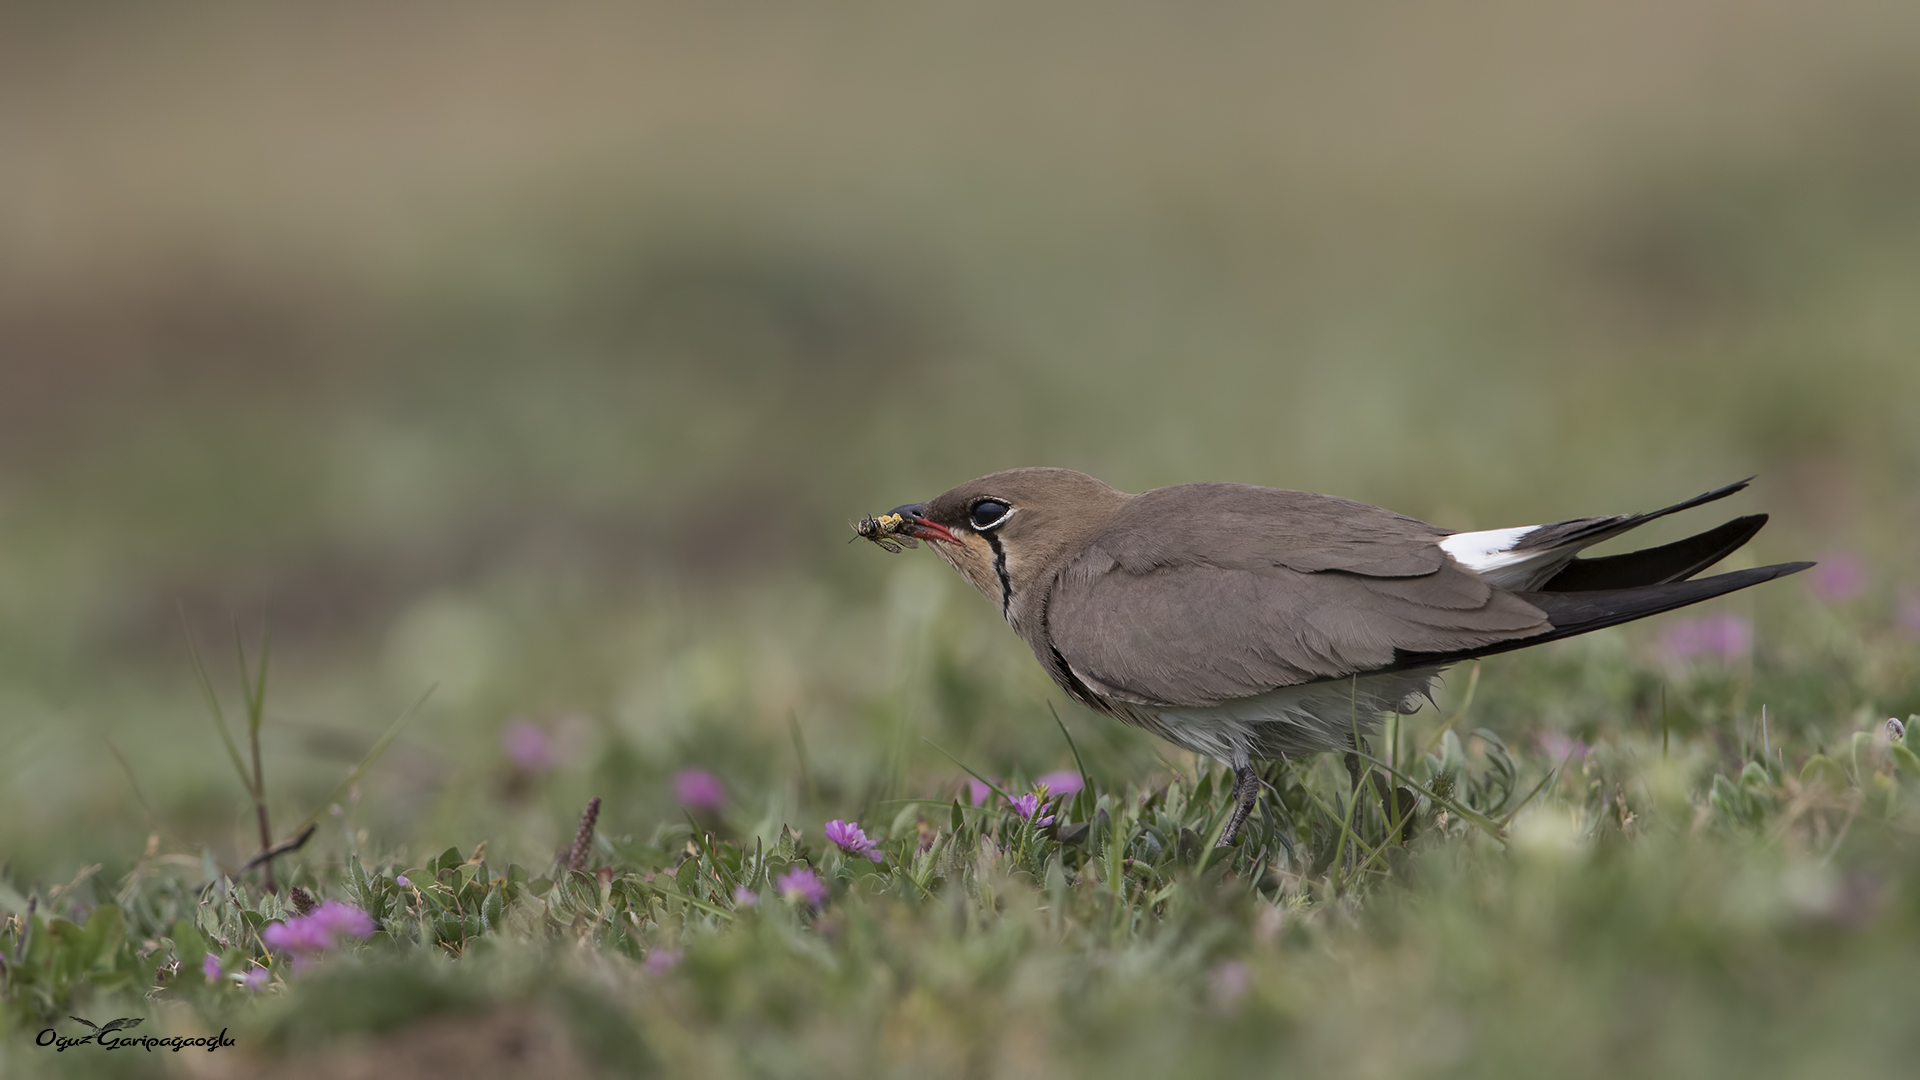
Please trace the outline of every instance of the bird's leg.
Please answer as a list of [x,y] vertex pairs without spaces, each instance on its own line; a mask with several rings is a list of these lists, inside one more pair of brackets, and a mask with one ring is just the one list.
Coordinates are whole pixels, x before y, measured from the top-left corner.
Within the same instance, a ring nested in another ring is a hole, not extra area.
[[1232,791],[1235,805],[1226,828],[1222,834],[1217,846],[1226,847],[1230,845],[1256,805],[1262,781],[1250,763],[1235,766],[1235,779]]

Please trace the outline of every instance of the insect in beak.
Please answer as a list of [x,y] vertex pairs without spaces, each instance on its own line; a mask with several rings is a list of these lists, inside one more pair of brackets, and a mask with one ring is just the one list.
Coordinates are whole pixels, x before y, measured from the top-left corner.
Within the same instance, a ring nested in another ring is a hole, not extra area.
[[890,552],[897,552],[903,548],[917,546],[916,539],[958,544],[958,539],[944,526],[919,516],[924,504],[905,504],[883,515],[866,517],[850,524],[860,539],[866,539]]
[[910,526],[910,520],[896,512],[876,516],[868,516],[849,523],[857,535],[852,539],[866,539],[890,553],[897,553],[904,548],[918,547],[917,542],[913,535],[904,531]]

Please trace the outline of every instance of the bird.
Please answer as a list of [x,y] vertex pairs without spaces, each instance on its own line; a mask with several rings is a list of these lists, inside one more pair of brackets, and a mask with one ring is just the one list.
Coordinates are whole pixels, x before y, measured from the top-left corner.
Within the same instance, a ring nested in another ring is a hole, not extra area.
[[1582,559],[1579,552],[1659,518],[1721,499],[1746,488],[1752,477],[1652,512],[1590,517],[1512,528],[1457,532],[1366,503],[1334,496],[1236,483],[1184,483],[1130,495],[1071,468],[1029,467],[990,473],[932,498],[854,524],[861,538],[923,541],[994,605],[1057,685],[1074,701],[1230,767],[1234,805],[1219,843],[1230,844],[1257,802],[1261,783],[1252,762],[1355,749],[1388,712],[1413,713],[1444,669],[1463,661],[1579,635],[1683,607],[1807,569],[1812,562],[1791,562],[1694,578],[1750,540],[1768,520],[1764,513],[1741,517],[1679,541],[1618,555]]

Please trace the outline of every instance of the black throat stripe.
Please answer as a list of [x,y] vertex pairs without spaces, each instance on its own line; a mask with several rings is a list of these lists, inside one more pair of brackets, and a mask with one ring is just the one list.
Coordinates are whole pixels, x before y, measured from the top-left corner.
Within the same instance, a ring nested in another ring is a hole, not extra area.
[[1002,606],[1003,618],[1007,618],[1009,614],[1011,593],[1011,585],[1006,566],[1006,554],[1002,544],[992,531],[978,534],[985,537],[994,554],[994,569],[1000,583],[1002,594]]

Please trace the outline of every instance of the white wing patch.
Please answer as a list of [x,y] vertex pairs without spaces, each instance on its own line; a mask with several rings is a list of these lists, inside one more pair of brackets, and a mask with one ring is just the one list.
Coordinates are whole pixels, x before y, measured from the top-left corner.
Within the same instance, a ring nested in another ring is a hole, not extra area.
[[1517,553],[1511,549],[1540,526],[1525,526],[1505,529],[1457,533],[1443,539],[1438,544],[1460,564],[1478,573],[1492,584],[1509,590],[1524,591],[1539,588],[1567,565],[1581,547],[1577,545],[1564,545],[1553,548],[1539,548]]
[[1522,538],[1539,528],[1537,525],[1503,529],[1456,533],[1441,540],[1439,546],[1465,567],[1482,573],[1508,566],[1540,554],[1536,551],[1515,555],[1510,551]]

